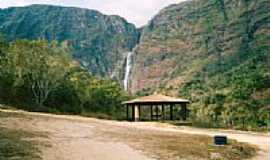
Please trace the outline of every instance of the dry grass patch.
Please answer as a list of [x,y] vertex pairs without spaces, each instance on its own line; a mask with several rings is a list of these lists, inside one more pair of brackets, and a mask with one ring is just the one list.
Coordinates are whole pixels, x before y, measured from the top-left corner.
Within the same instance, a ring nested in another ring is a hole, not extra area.
[[132,147],[143,152],[148,155],[156,159],[168,159],[175,160],[180,159],[191,160],[207,160],[211,159],[232,160],[240,160],[249,158],[255,155],[256,151],[256,147],[250,145],[245,143],[239,143],[233,140],[229,140],[229,145],[223,146],[214,146],[212,137],[206,136],[196,135],[177,133],[173,132],[151,131],[152,130],[147,131],[133,128],[126,130],[119,128],[117,133],[113,130],[106,130],[105,134],[116,141],[120,141],[128,143]]
[[44,138],[47,136],[44,134],[39,132],[27,131],[21,129],[17,129],[9,128],[9,125],[5,123],[8,122],[12,117],[12,119],[17,118],[21,118],[25,119],[26,117],[25,115],[16,113],[11,113],[1,112],[0,110],[0,160],[38,160],[42,159],[40,155],[41,154],[40,147],[41,146],[45,146],[45,143],[38,141],[37,138]]
[[36,134],[20,130],[10,129],[4,127],[0,127],[0,160],[37,160],[41,159],[40,155],[40,151],[37,146],[38,146],[38,142],[33,140],[32,140],[36,135]]

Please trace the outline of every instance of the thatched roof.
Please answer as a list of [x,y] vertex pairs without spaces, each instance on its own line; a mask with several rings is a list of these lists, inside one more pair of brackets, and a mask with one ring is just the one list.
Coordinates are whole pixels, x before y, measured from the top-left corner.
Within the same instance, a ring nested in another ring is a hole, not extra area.
[[123,102],[122,104],[138,104],[155,103],[162,103],[160,104],[169,103],[179,104],[184,103],[189,103],[189,100],[185,99],[171,97],[159,94],[156,94],[148,96],[138,98],[128,101]]

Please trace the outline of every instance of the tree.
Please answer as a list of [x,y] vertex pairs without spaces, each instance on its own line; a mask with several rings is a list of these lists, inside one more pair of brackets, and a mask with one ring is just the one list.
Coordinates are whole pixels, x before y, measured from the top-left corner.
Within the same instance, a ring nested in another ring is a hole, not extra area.
[[9,67],[9,60],[8,53],[9,43],[5,42],[0,33],[0,98],[6,102],[9,101],[9,98],[12,97],[13,89],[12,87],[15,79],[14,70],[14,68],[13,67]]
[[80,104],[80,110],[81,112],[84,111],[84,106],[86,102],[90,99],[90,84],[91,86],[90,78],[91,78],[90,74],[84,71],[77,71],[70,75],[70,80],[72,85],[79,100]]
[[50,93],[58,87],[61,83],[67,73],[72,66],[71,61],[64,50],[57,47],[57,43],[53,42],[49,43],[46,41],[33,41],[19,40],[12,43],[9,52],[10,60],[15,70],[15,74],[17,78],[16,85],[20,85],[27,84],[33,96],[34,100],[37,105],[42,106],[47,99]]

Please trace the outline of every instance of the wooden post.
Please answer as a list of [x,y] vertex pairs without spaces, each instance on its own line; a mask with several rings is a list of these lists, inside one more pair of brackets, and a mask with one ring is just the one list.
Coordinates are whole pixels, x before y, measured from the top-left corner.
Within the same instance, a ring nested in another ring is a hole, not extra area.
[[138,105],[138,113],[139,111],[138,116],[139,114],[138,120],[141,120],[141,105]]
[[139,121],[139,117],[140,119],[139,114],[139,107],[140,106],[136,105],[134,107],[134,121]]
[[183,105],[183,109],[184,115],[183,116],[183,120],[186,121],[187,117],[187,107],[185,102]]
[[158,105],[155,106],[156,108],[155,107],[156,111],[156,120],[158,121],[159,120],[158,115],[159,117],[159,106]]
[[132,121],[135,121],[135,107],[136,106],[132,105]]
[[173,120],[173,106],[174,105],[170,104],[170,120]]
[[151,110],[151,122],[153,119],[153,105],[150,106]]
[[165,120],[165,111],[164,104],[162,104],[162,120]]
[[126,108],[126,115],[128,121],[129,119],[129,105],[127,103]]

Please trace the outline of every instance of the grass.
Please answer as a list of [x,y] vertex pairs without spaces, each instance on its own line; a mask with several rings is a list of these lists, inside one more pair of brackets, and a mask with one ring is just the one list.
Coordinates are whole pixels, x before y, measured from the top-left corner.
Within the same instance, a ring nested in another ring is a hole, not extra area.
[[196,123],[189,122],[175,121],[165,121],[161,123],[166,123],[176,126],[192,126],[197,128],[210,129],[230,129],[242,131],[250,131],[263,133],[265,132],[269,132],[270,130],[270,126],[258,127],[252,127],[246,128],[242,128],[242,126],[227,127],[223,126],[212,126],[208,124]]
[[[6,127],[2,127],[0,123],[0,160],[39,160],[41,159],[40,155],[40,151],[38,147],[40,143],[39,142],[34,140],[35,137],[39,136],[39,133],[35,133],[21,130],[17,129],[11,129]],[[2,118],[13,117],[21,117],[21,115],[14,113],[8,113],[0,112],[0,121]]]
[[26,139],[34,137],[33,136],[33,134],[24,131],[11,129],[0,127],[0,160],[39,160],[41,159],[39,150],[36,146],[36,142]]
[[10,117],[15,118],[20,118],[25,117],[25,115],[17,113],[13,113],[3,112],[0,111],[0,120],[2,118],[6,118]]
[[164,159],[173,160],[177,159],[194,160],[207,160],[215,157],[219,160],[240,160],[247,159],[252,157],[256,154],[257,148],[254,146],[244,143],[240,143],[233,140],[229,140],[229,144],[224,146],[217,146],[213,145],[213,138],[207,136],[197,135],[178,133],[171,133],[159,131],[151,130],[146,131],[137,129],[131,129],[128,131],[121,131],[121,127],[116,131],[118,132],[112,131],[111,132],[107,130],[103,133],[108,135],[111,139],[115,139],[117,141],[127,142],[130,146],[138,150],[144,151],[146,155],[150,155],[155,159]]

